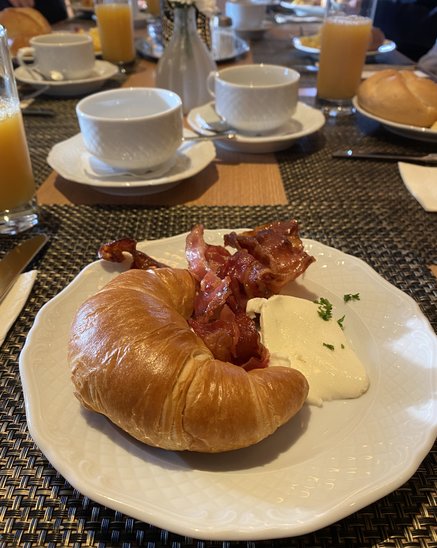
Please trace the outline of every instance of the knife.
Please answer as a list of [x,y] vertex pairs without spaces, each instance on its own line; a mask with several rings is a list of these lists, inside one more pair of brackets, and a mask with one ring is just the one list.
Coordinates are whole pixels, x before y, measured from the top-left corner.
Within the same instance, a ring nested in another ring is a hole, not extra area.
[[47,236],[42,233],[22,242],[6,254],[0,262],[0,302],[1,302],[13,285],[20,274],[36,255],[48,240]]
[[435,153],[416,155],[409,155],[401,153],[387,153],[356,151],[350,149],[342,151],[337,151],[332,154],[332,157],[339,158],[362,159],[367,159],[391,161],[408,161],[427,164],[437,164],[437,154]]

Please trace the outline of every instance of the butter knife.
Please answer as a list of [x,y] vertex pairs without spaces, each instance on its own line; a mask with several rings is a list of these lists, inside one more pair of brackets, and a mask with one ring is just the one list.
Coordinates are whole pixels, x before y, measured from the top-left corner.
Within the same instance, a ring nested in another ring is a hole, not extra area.
[[386,161],[407,161],[428,164],[437,164],[437,153],[421,154],[416,155],[412,154],[375,152],[367,152],[351,149],[346,150],[335,151],[331,156],[337,158],[362,159],[368,159]]
[[0,262],[0,303],[13,286],[13,285],[20,274],[37,254],[43,246],[47,243],[48,239],[46,235],[41,234],[33,237],[21,243],[7,253]]

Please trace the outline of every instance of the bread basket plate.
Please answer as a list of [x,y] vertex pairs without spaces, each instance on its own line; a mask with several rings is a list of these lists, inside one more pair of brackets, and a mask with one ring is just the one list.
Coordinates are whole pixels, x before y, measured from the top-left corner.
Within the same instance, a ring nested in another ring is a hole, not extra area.
[[[293,45],[297,50],[310,55],[319,57],[320,53],[320,47],[313,47],[309,45],[305,45],[305,41],[305,37],[299,37],[296,36],[292,38]],[[377,55],[388,53],[393,51],[396,49],[396,45],[393,41],[386,39],[376,50],[372,50],[367,52],[366,57],[373,57]],[[312,37],[306,37],[307,39]]]
[[368,118],[376,121],[380,123],[388,130],[400,136],[426,142],[437,143],[437,131],[429,128],[409,125],[397,123],[377,116],[364,109],[359,103],[357,97],[354,97],[352,101],[354,106],[359,113]]
[[[263,442],[245,449],[216,455],[171,452],[149,447],[134,440],[119,430],[101,415],[85,411],[74,397],[67,361],[67,346],[71,321],[78,306],[120,272],[128,268],[129,261],[119,264],[97,261],[90,264],[58,295],[42,307],[28,336],[19,361],[29,430],[34,440],[54,467],[78,491],[101,504],[148,523],[193,538],[216,540],[261,540],[302,535],[332,524],[397,489],[412,476],[432,446],[437,432],[436,370],[437,340],[429,323],[411,298],[387,282],[363,261],[307,238],[304,242],[306,250],[318,259],[300,280],[291,285],[292,293],[312,299],[317,295],[329,298],[339,316],[346,313],[345,334],[366,365],[371,384],[368,392],[359,399],[329,402],[320,408],[306,405],[296,417]],[[143,242],[139,248],[171,266],[185,266],[184,249],[186,234],[166,239]],[[207,230],[204,237],[208,243],[221,244],[223,235],[231,230]],[[360,300],[344,304],[343,295],[360,292]]]
[[280,6],[285,9],[290,9],[294,11],[296,15],[301,16],[305,16],[310,15],[319,17],[323,18],[325,14],[326,8],[318,4],[305,4],[291,1],[281,1]]

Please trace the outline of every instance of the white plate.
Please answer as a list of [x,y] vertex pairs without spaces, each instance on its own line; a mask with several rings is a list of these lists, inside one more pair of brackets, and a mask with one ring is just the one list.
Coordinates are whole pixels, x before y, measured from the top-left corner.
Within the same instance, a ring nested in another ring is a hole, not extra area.
[[[306,46],[301,42],[301,37],[293,37],[292,41],[294,48],[304,53],[318,57],[320,53],[320,48],[317,48]],[[368,57],[372,57],[381,54],[388,53],[395,50],[396,46],[395,42],[386,39],[382,45],[376,50],[368,51],[366,55]]]
[[[225,42],[218,38],[214,41],[219,44],[225,44],[225,49],[213,49],[213,56],[215,61],[219,63],[232,60],[249,52],[250,50],[249,44],[244,40],[237,36],[233,36],[233,44],[229,48],[229,41]],[[149,34],[146,38],[140,38],[136,40],[135,44],[137,52],[144,57],[157,60],[162,56],[164,46]]]
[[381,123],[386,129],[400,136],[421,141],[437,143],[437,131],[429,128],[422,127],[403,124],[398,123],[387,120],[370,113],[360,106],[356,97],[354,97],[352,101],[357,111],[366,117]]
[[[130,176],[112,176],[107,179],[100,177],[94,177],[85,171],[81,158],[86,151],[81,134],[80,133],[67,140],[58,143],[51,149],[47,158],[48,164],[64,178],[73,182],[89,186],[98,191],[108,194],[123,196],[145,195],[158,193],[169,189],[201,171],[215,159],[215,149],[213,143],[202,141],[195,142],[188,141],[182,144],[177,153],[176,160],[168,171],[164,174],[160,173],[155,179],[150,176],[134,178]],[[184,129],[184,136],[194,136],[194,132]]]
[[[261,136],[251,136],[243,134],[237,134],[236,139],[228,141],[216,141],[216,145],[233,151],[253,153],[267,153],[287,149],[298,139],[311,134],[319,130],[325,123],[325,117],[320,111],[309,106],[299,101],[296,111],[290,121],[278,130],[269,134]],[[198,133],[205,135],[211,135],[212,133],[202,127],[202,119],[211,121],[218,118],[214,108],[214,103],[212,102],[205,105],[195,108],[189,112],[187,119],[190,126]]]
[[[71,321],[78,306],[129,265],[95,262],[86,267],[72,283],[40,310],[20,356],[20,369],[30,434],[54,467],[81,493],[99,503],[143,521],[188,537],[219,540],[256,540],[302,535],[334,523],[395,490],[411,477],[431,448],[437,432],[436,370],[437,340],[429,323],[411,298],[387,282],[361,260],[311,240],[304,240],[305,249],[318,259],[294,285],[293,293],[326,297],[332,302],[339,317],[346,313],[345,334],[366,366],[371,384],[368,392],[359,399],[329,402],[321,408],[305,406],[293,420],[261,443],[243,450],[213,455],[170,452],[146,446],[125,435],[102,416],[83,410],[74,396],[66,356]],[[184,248],[185,234],[168,239],[145,242],[139,248],[171,266],[185,266]],[[222,236],[230,230],[207,230],[204,235],[208,243],[222,244]],[[360,292],[360,301],[344,304],[343,294]]]
[[285,9],[291,9],[298,15],[304,16],[308,15],[312,15],[322,17],[324,17],[326,8],[322,6],[318,5],[314,5],[308,4],[308,5],[285,1],[281,1],[280,6]]
[[14,72],[17,81],[30,85],[37,88],[47,87],[45,94],[59,97],[76,96],[92,92],[100,88],[104,82],[118,74],[118,67],[111,63],[101,60],[96,60],[94,69],[92,75],[87,78],[75,80],[53,81],[43,81],[35,79],[32,74],[23,66],[17,67]]

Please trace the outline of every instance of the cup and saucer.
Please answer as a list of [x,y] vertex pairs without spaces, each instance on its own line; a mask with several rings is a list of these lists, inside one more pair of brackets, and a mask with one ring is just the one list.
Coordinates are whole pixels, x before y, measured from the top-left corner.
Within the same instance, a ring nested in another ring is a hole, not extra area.
[[46,95],[61,97],[72,97],[94,92],[101,88],[106,81],[118,74],[118,67],[112,63],[102,60],[95,60],[94,66],[90,75],[84,78],[78,79],[57,81],[53,80],[47,80],[40,76],[35,72],[23,66],[17,67],[14,72],[16,80],[21,83],[29,85],[35,88],[47,88],[45,92]]
[[233,151],[248,153],[268,153],[287,149],[298,139],[318,131],[325,123],[325,118],[321,111],[298,101],[299,73],[292,69],[280,66],[260,64],[252,64],[225,68],[209,75],[207,82],[208,90],[215,100],[190,110],[187,119],[188,123],[193,130],[203,135],[213,135],[214,133],[208,125],[223,119],[228,122],[230,130],[236,133],[236,138],[228,141],[215,141],[217,146]]
[[45,88],[46,95],[61,96],[76,96],[92,92],[100,88],[104,82],[118,73],[118,67],[111,63],[101,60],[96,60],[91,36],[87,34],[68,32],[54,32],[49,34],[36,36],[30,39],[28,47],[19,48],[16,59],[19,66],[15,69],[14,74],[17,81],[31,86],[38,89]]
[[[94,157],[86,150],[81,133],[53,146],[48,155],[47,160],[48,164],[65,179],[80,184],[86,185],[102,193],[120,196],[135,196],[156,194],[168,190],[205,169],[216,157],[214,145],[210,142],[202,141],[189,141],[181,145],[172,159],[155,169],[143,172],[139,170],[134,175],[126,174],[122,170],[118,170]],[[195,136],[192,131],[184,128],[184,137]]]
[[184,138],[196,135],[182,126],[182,104],[180,98],[171,91],[154,88],[123,88],[93,94],[81,100],[76,107],[81,133],[57,144],[50,150],[47,160],[48,164],[64,178],[75,183],[83,184],[103,193],[121,196],[134,196],[153,194],[167,190],[201,171],[208,166],[215,157],[215,147],[210,141],[184,141]]

